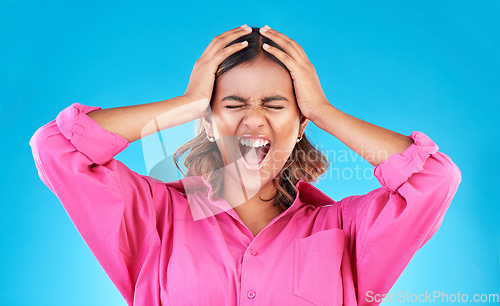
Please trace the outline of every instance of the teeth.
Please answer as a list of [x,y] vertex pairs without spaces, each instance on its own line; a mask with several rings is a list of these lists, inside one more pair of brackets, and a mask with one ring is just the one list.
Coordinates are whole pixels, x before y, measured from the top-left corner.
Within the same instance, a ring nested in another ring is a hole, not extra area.
[[244,145],[252,147],[261,147],[266,145],[269,144],[269,140],[259,139],[254,140],[250,138],[242,138],[240,141],[241,144]]

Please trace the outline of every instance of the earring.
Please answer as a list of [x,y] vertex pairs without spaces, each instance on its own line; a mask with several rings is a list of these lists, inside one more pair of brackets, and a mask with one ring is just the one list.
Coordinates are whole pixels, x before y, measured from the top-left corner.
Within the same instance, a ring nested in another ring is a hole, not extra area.
[[207,135],[208,140],[211,142],[215,142],[215,137],[211,136],[209,136]]
[[300,137],[298,137],[296,141],[297,143],[301,141],[303,136],[304,135],[300,135]]

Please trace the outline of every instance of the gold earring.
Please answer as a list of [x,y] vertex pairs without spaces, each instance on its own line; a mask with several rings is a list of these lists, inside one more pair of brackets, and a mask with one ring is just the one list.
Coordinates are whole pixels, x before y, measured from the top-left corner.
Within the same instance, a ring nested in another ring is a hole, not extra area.
[[296,141],[297,143],[301,141],[302,140],[302,136],[304,135],[300,135],[300,137],[298,137]]
[[207,135],[208,140],[211,142],[215,142],[215,137],[211,136],[209,136]]

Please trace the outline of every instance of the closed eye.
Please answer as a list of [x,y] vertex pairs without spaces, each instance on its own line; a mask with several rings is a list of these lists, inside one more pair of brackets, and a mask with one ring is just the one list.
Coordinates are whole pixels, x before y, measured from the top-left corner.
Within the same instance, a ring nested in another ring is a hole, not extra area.
[[[228,105],[224,107],[227,109],[234,109],[243,107],[246,105]],[[284,108],[283,106],[265,106],[272,109],[280,110]]]

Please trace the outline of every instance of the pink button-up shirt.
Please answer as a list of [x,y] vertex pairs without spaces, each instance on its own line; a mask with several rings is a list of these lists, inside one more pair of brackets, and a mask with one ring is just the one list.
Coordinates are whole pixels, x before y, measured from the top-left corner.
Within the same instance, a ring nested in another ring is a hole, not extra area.
[[401,154],[395,153],[374,169],[374,174],[382,186],[364,195],[350,196],[336,202],[308,182],[301,180],[296,184],[298,194],[292,206],[275,218],[255,237],[227,202],[213,194],[210,184],[201,177],[190,177],[167,183],[136,173],[113,157],[130,145],[125,138],[103,129],[85,113],[101,108],[74,103],[59,113],[56,119],[39,128],[29,140],[40,179],[55,193],[93,254],[129,305],[351,305],[380,304],[381,294],[387,294],[413,256],[437,231],[461,181],[461,172],[447,155],[438,151],[438,147],[425,133],[414,131],[410,136],[414,142]]

